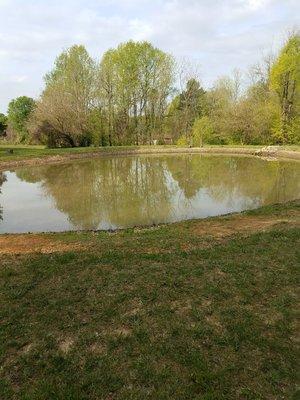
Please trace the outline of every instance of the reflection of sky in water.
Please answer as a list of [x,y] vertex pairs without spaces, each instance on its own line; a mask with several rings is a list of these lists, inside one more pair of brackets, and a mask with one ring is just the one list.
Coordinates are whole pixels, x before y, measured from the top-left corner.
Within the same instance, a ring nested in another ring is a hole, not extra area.
[[271,164],[257,159],[227,157],[202,157],[196,156],[139,157],[106,159],[38,167],[24,168],[14,172],[5,172],[6,180],[1,186],[0,205],[3,209],[3,219],[0,223],[0,233],[51,231],[58,231],[82,229],[97,229],[108,230],[133,226],[163,223],[224,214],[257,207],[261,205],[298,198],[300,194],[300,163],[275,162]]
[[211,216],[220,215],[233,212],[237,212],[256,207],[260,205],[259,201],[240,196],[237,190],[236,190],[229,196],[221,201],[214,199],[210,194],[208,188],[200,188],[194,197],[187,199],[184,194],[184,192],[179,186],[177,182],[172,178],[171,174],[167,172],[166,174],[167,178],[167,184],[173,194],[171,201],[173,205],[169,220],[171,222],[197,218],[205,218]]
[[2,193],[0,199],[3,210],[3,220],[0,224],[0,233],[46,231],[58,231],[72,229],[72,225],[68,221],[68,216],[56,209],[55,204],[52,199],[43,194],[41,183],[29,183],[21,181],[14,173],[6,172],[7,181],[2,185]]

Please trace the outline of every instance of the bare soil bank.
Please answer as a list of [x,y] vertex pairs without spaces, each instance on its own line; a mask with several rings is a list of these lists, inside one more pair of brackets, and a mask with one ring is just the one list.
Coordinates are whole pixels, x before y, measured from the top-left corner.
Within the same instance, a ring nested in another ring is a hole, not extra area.
[[[280,213],[261,215],[256,215],[254,210],[249,212],[228,214],[224,216],[204,219],[198,219],[170,224],[162,224],[156,227],[148,227],[132,228],[128,230],[136,234],[143,234],[154,230],[159,230],[164,228],[171,229],[171,224],[175,228],[185,227],[195,239],[197,236],[200,240],[193,244],[188,240],[183,240],[179,247],[184,251],[190,251],[211,246],[211,239],[214,245],[224,243],[237,235],[241,237],[255,233],[268,231],[282,226],[295,228],[300,226],[300,208],[296,206],[300,203],[296,201],[288,204],[286,209]],[[77,240],[84,232],[77,233],[71,232],[64,232],[59,234],[53,233],[21,234],[6,234],[0,235],[0,255],[42,254],[61,253],[73,251],[77,253],[87,250],[92,250],[94,245],[89,240],[83,243]],[[141,253],[153,254],[166,253],[170,253],[170,249],[161,249],[157,243],[156,247],[143,246],[142,248],[134,250],[136,254]],[[104,231],[104,236],[109,236],[116,237],[124,235],[124,230],[119,230],[113,233]],[[90,232],[86,231],[85,233],[90,236],[97,235],[97,232]],[[74,239],[71,240],[64,240],[68,235]],[[281,205],[278,207],[285,207]]]

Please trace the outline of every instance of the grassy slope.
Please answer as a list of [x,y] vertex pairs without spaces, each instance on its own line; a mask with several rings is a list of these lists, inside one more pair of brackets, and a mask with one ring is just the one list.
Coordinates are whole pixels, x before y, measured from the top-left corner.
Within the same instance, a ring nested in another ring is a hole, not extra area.
[[[99,148],[93,147],[69,148],[51,149],[46,148],[43,146],[5,145],[0,145],[0,161],[16,161],[24,159],[37,158],[39,157],[52,156],[73,154],[80,153],[98,152],[112,153],[120,151],[132,150],[138,148],[146,148],[148,147],[153,150],[153,146],[127,146],[101,147]],[[253,149],[260,148],[263,146],[239,146],[229,145],[227,146],[207,146],[205,147],[218,148],[222,147],[227,148],[246,148]],[[282,150],[300,151],[300,146],[282,146]],[[177,146],[156,146],[156,148],[171,148]],[[8,154],[7,151],[9,149],[14,149],[14,154]]]
[[[136,399],[197,399],[201,400],[242,399],[296,399],[296,350],[297,268],[299,264],[299,247],[300,231],[295,222],[299,215],[299,202],[287,205],[273,206],[249,212],[240,217],[211,218],[206,221],[192,221],[149,229],[131,230],[115,233],[70,233],[38,236],[70,244],[75,242],[82,246],[82,250],[46,254],[0,255],[0,322],[0,399],[59,399],[63,400]],[[271,220],[276,224],[263,231],[256,229],[262,222]],[[228,227],[236,227],[236,233]],[[244,223],[245,231],[240,230]]]
[[[95,147],[86,147],[66,148],[50,149],[43,146],[27,146],[17,145],[13,146],[9,145],[0,145],[0,161],[9,161],[40,157],[62,155],[81,153],[86,153],[98,151],[105,152],[114,152],[119,150],[134,149],[134,146],[108,147],[97,148]],[[8,154],[7,151],[9,149],[13,149],[13,154]]]

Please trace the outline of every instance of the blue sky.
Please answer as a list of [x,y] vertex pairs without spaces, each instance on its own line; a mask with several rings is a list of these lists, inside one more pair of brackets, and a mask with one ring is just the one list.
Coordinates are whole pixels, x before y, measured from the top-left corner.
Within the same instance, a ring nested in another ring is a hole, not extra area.
[[178,58],[189,58],[199,66],[201,78],[204,86],[210,86],[218,76],[229,73],[237,67],[243,70],[256,63],[271,50],[275,51],[282,42],[288,31],[300,26],[300,0],[109,0],[0,0],[0,112],[5,112],[10,99],[22,95],[37,97],[43,88],[43,75],[52,68],[55,57],[64,49],[76,43],[85,45],[92,56],[99,59],[105,50],[129,39],[140,40],[147,40]]

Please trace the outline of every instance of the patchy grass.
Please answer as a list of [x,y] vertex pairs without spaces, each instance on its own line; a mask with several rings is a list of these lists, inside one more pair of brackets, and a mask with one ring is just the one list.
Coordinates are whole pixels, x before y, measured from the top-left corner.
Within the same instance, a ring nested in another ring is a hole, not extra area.
[[66,243],[62,240],[57,240],[56,235],[48,236],[44,235],[26,234],[23,235],[0,235],[0,255],[5,254],[9,255],[16,254],[43,253],[65,252],[74,250],[79,251],[82,247],[80,243]]
[[[63,156],[91,153],[108,154],[114,154],[114,153],[138,150],[147,150],[152,151],[156,150],[161,151],[165,149],[178,149],[178,146],[167,145],[163,146],[124,146],[102,147],[86,147],[66,148],[50,149],[43,146],[17,145],[8,145],[0,144],[0,168],[1,166],[1,162],[27,160],[39,158]],[[228,149],[232,149],[236,151],[239,149],[258,149],[264,146],[252,145],[234,145],[212,146],[210,145],[205,147],[205,149],[222,149],[220,148]],[[280,149],[300,152],[300,146],[292,145],[294,146],[280,146]],[[9,149],[13,150],[12,154],[7,153]]]
[[[296,389],[297,343],[299,328],[297,324],[297,296],[300,238],[299,220],[300,210],[299,201],[235,215],[145,229],[131,229],[114,233],[104,232],[75,232],[46,235],[34,235],[35,247],[39,237],[42,244],[64,243],[66,247],[55,252],[44,252],[36,246],[31,253],[22,251],[0,255],[0,398],[29,400],[42,399],[93,399],[197,399],[201,400],[244,399],[296,399],[299,394]],[[17,235],[4,235],[13,243]],[[24,241],[32,235],[21,235]]]
[[[43,146],[4,145],[3,145],[0,145],[0,161],[16,161],[24,159],[37,158],[41,158],[46,157],[67,155],[72,154],[85,153],[100,152],[105,153],[110,152],[112,153],[120,151],[120,150],[125,151],[128,149],[135,149],[135,146],[128,146],[100,147],[87,147],[65,148],[50,149]],[[13,149],[13,154],[8,154],[8,149]]]

